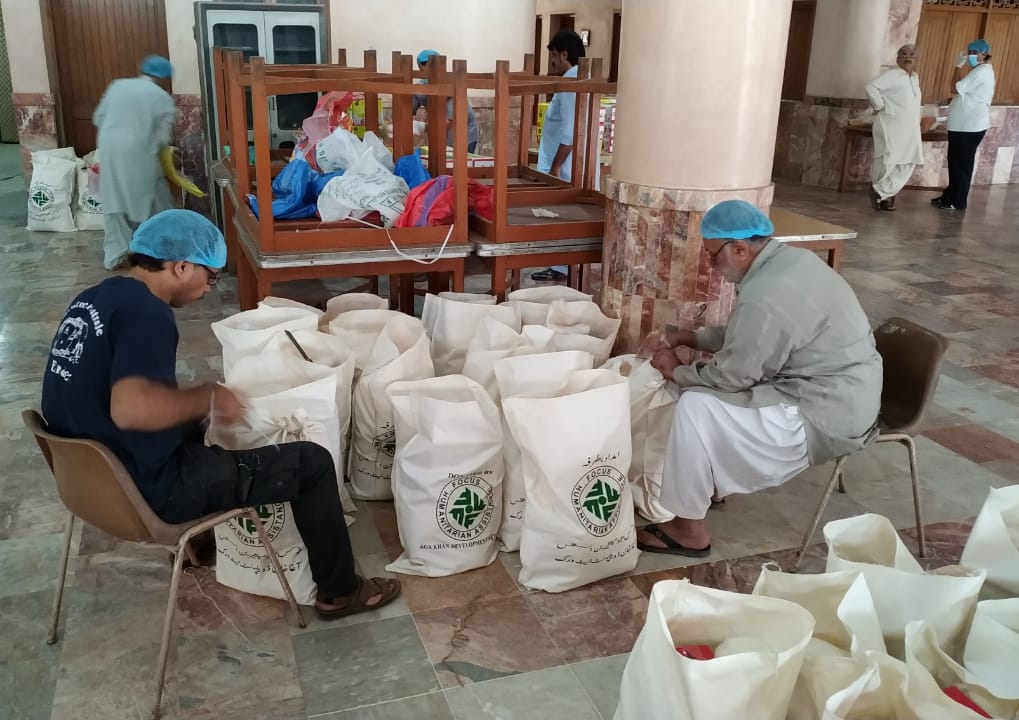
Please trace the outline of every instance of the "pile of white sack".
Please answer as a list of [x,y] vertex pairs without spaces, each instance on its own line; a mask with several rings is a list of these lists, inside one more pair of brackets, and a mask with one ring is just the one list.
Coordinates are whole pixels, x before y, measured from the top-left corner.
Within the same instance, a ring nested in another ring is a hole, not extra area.
[[94,151],[83,158],[77,158],[73,147],[32,152],[32,176],[28,192],[27,211],[28,220],[27,229],[35,231],[72,232],[79,230],[103,230],[103,211],[98,192],[98,178],[93,169],[98,162],[98,151]]
[[[225,384],[249,398],[249,414],[238,428],[211,427],[207,441],[236,450],[291,440],[309,440],[325,446],[334,456],[345,510],[356,510],[349,500],[394,501],[403,553],[388,569],[407,574],[442,576],[486,566],[502,551],[521,551],[521,584],[557,593],[634,569],[638,558],[633,508],[654,516],[670,412],[675,399],[661,375],[633,356],[609,359],[620,321],[605,317],[590,296],[565,287],[519,290],[498,304],[493,296],[450,293],[427,295],[421,320],[388,309],[384,298],[352,293],[331,299],[325,312],[282,298],[267,298],[257,308],[212,324],[222,345]],[[276,596],[280,591],[256,536],[241,523],[217,529],[219,581],[241,590]],[[286,505],[261,509],[299,599],[307,600],[315,594],[303,546]],[[305,360],[286,335],[290,331],[311,360]]]
[[924,572],[886,517],[870,514],[830,522],[823,531],[829,549],[825,574],[786,574],[773,564],[765,564],[751,595],[700,587],[676,579],[659,582],[653,588],[647,619],[624,670],[615,720],[721,718],[757,720],[833,720],[912,719],[975,720],[982,717],[1019,718],[1019,486],[992,489],[974,525],[958,565]]

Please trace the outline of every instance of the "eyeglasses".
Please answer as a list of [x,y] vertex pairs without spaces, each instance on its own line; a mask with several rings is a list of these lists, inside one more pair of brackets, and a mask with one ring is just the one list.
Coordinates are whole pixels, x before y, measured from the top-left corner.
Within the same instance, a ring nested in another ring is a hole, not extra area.
[[706,246],[703,248],[705,253],[708,255],[712,264],[715,264],[716,260],[718,256],[732,241],[731,240],[725,242],[717,251],[713,253],[709,251]]
[[220,279],[220,273],[215,271],[208,267],[203,265],[202,268],[206,271],[207,275],[207,283],[209,286],[213,286],[217,284]]

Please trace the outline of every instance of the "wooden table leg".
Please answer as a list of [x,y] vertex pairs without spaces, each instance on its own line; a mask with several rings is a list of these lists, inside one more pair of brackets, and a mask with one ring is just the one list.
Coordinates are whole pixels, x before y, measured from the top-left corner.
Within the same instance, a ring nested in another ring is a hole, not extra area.
[[843,243],[839,240],[835,245],[835,246],[829,249],[828,254],[828,265],[837,272],[839,271],[841,263],[841,258],[843,247]]
[[224,201],[222,204],[225,242],[227,247],[227,263],[226,268],[228,272],[235,272],[242,252],[239,246],[239,241],[237,229],[234,224],[234,211],[232,203],[228,195],[224,191],[223,195]]
[[255,305],[260,301],[272,294],[273,281],[270,271],[254,268],[255,282],[255,290],[256,298]]
[[449,273],[444,273],[447,277],[451,276],[452,288],[452,292],[464,292],[465,288],[465,260],[460,260],[454,267],[453,271]]
[[505,257],[502,256],[492,257],[491,289],[490,293],[496,297],[498,302],[504,301],[506,292],[506,276],[507,270]]
[[400,311],[410,315],[414,315],[415,295],[415,274],[405,274],[400,276],[399,287],[399,303],[398,308]]
[[852,135],[849,132],[844,133],[843,154],[839,185],[839,192],[845,192],[847,184],[849,159]]
[[367,278],[368,282],[368,288],[369,292],[373,294],[378,295],[379,291],[379,276],[372,276]]
[[238,300],[241,311],[254,309],[257,303],[257,292],[255,275],[249,258],[245,253],[239,252],[236,258],[236,263],[238,282]]
[[520,288],[522,284],[522,279],[521,277],[522,273],[521,269],[514,269],[510,271],[510,279],[508,289],[512,291]]

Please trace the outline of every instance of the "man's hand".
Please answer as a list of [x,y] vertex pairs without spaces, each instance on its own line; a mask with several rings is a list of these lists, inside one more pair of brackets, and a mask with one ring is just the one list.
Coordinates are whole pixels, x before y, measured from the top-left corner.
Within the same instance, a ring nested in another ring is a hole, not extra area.
[[242,419],[245,412],[245,406],[242,398],[225,386],[212,383],[211,390],[210,412],[213,422],[228,425],[234,425]]
[[672,349],[660,349],[652,355],[651,365],[660,372],[667,379],[672,379],[674,371],[681,364],[679,360]]

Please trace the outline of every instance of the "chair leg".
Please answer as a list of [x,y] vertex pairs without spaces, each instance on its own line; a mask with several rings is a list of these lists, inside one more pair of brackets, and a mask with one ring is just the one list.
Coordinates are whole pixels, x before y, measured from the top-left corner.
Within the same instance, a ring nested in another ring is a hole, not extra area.
[[165,675],[168,657],[170,639],[176,607],[176,600],[184,558],[186,554],[181,546],[186,546],[190,536],[186,532],[180,539],[175,556],[163,629],[155,680],[156,688],[151,714],[151,720],[158,720],[161,713],[161,698],[165,683]]
[[57,632],[63,592],[65,587],[66,573],[69,559],[69,555],[75,517],[72,512],[68,512],[64,532],[62,557],[61,557],[58,580],[53,603],[49,634],[46,641],[49,646],[57,643]]
[[267,535],[258,514],[252,507],[246,511],[246,516],[251,519],[257,531],[264,548],[291,607],[297,617],[299,627],[303,628],[307,626],[300,607],[297,603],[291,587],[280,564],[278,556]]
[[801,564],[807,548],[815,532],[832,494],[842,475],[845,456],[837,458],[832,474],[809,527],[804,536],[797,554],[792,570],[797,571]]
[[920,487],[915,444],[911,437],[907,436],[901,442],[906,446],[908,454],[915,514],[918,543],[918,555],[922,558],[927,557],[925,532],[920,493]]
[[189,542],[186,543],[184,548],[186,552],[188,558],[192,566],[196,568],[201,567],[201,564],[194,551],[189,540]]
[[840,473],[837,488],[837,492],[844,494],[847,492],[845,482],[845,475],[844,471]]

